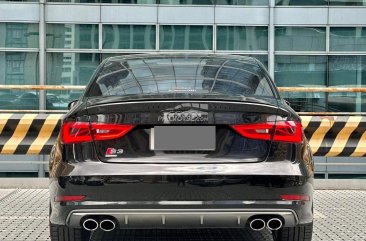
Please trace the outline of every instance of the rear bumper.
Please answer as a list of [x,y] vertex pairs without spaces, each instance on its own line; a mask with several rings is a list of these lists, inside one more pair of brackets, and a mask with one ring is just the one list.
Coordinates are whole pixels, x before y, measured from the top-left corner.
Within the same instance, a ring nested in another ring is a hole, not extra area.
[[92,217],[109,217],[109,219],[115,220],[119,228],[206,228],[210,227],[231,228],[248,226],[250,221],[256,216],[267,217],[277,217],[283,220],[284,227],[292,227],[298,224],[298,218],[296,214],[293,210],[280,210],[230,209],[212,209],[208,210],[186,209],[174,209],[156,210],[126,209],[86,209],[82,210],[73,210],[68,216],[66,222],[67,226],[76,228],[80,228],[83,220]]
[[[82,177],[82,179],[94,178],[94,182],[90,182],[89,185],[67,181],[63,178],[53,180],[51,186],[51,210],[50,219],[51,223],[76,227],[80,227],[82,218],[89,216],[110,216],[118,221],[121,228],[147,228],[224,227],[242,227],[254,215],[281,216],[285,226],[294,226],[298,224],[309,223],[313,221],[312,202],[312,195],[313,187],[310,181],[297,182],[299,177],[279,177],[233,176],[232,178],[215,176],[215,179],[208,179],[213,176],[192,176],[186,181],[182,177],[150,176],[141,176],[142,182],[118,184],[102,183],[95,181],[101,177]],[[64,203],[54,202],[53,198],[59,195],[87,195],[86,200],[79,202],[70,202]],[[285,201],[280,199],[280,194],[293,194],[291,193],[310,195],[310,201]],[[124,175],[124,180],[132,180]],[[171,180],[163,182],[155,179]],[[278,180],[288,180],[280,184]],[[207,183],[201,180],[207,178]],[[219,178],[228,180],[227,183]]]
[[[117,219],[121,227],[133,228],[144,227],[166,228],[193,227],[210,227],[238,227],[247,221],[254,213],[273,212],[272,215],[279,215],[287,220],[286,226],[313,222],[313,178],[307,167],[301,163],[279,162],[209,164],[116,164],[90,161],[79,163],[60,163],[51,174],[50,185],[51,207],[50,222],[54,224],[80,226],[80,221],[84,216],[109,214]],[[60,195],[85,195],[86,199],[81,202],[70,202],[66,203],[54,202],[54,197]],[[310,196],[310,201],[287,201],[281,200],[281,195],[294,194],[306,195]],[[126,217],[131,222],[125,223]],[[164,227],[163,221],[165,217],[166,223]],[[238,216],[241,221],[238,225]]]

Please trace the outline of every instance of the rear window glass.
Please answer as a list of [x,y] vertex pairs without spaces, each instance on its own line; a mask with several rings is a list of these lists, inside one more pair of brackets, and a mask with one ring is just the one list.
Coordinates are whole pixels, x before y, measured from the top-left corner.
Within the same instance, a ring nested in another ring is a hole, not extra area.
[[151,57],[147,58],[125,59],[114,58],[109,60],[99,72],[87,95],[88,97],[96,96],[100,97],[113,96],[122,96],[130,99],[153,98],[206,98],[229,99],[245,99],[245,97],[261,96],[262,97],[274,97],[274,96],[265,74],[255,61],[251,59],[232,59],[216,57]]

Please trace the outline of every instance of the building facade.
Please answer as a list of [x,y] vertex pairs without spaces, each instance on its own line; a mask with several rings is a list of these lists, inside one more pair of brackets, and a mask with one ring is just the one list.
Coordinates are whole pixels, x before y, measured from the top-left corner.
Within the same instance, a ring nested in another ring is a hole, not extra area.
[[[246,55],[257,57],[266,66],[278,86],[317,87],[363,87],[366,83],[366,0],[74,0],[46,0],[0,1],[0,85],[38,85],[86,85],[95,69],[105,58],[116,55],[138,53],[171,52],[200,52]],[[303,112],[366,112],[366,95],[362,93],[289,93],[282,93],[288,99],[295,110]],[[80,91],[34,91],[0,90],[0,110],[65,110],[68,101],[78,98]]]

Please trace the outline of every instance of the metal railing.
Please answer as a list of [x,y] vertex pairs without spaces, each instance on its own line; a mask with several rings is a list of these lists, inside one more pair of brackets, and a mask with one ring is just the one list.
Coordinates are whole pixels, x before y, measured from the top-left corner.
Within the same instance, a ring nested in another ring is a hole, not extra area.
[[[278,87],[280,92],[305,93],[317,93],[321,92],[328,93],[347,92],[354,93],[366,93],[366,87],[317,87],[311,86],[307,87]],[[34,91],[47,90],[59,91],[68,90],[84,91],[86,86],[74,85],[19,85],[0,85],[0,90],[36,90]],[[336,115],[361,116],[366,115],[366,112],[325,112],[299,112],[300,115]],[[0,108],[0,113],[7,113],[11,112],[16,113],[64,113],[68,110],[21,110],[17,109],[11,110],[1,110]]]
[[58,85],[0,85],[0,90],[84,90],[86,86],[82,86],[64,85],[66,86]]
[[[332,93],[339,92],[347,92],[366,93],[366,87],[317,87],[311,86],[307,87],[305,86],[303,87],[278,87],[278,89],[282,92],[313,92],[311,93],[322,92]],[[86,86],[64,85],[66,86],[58,85],[0,85],[0,90],[84,90]]]

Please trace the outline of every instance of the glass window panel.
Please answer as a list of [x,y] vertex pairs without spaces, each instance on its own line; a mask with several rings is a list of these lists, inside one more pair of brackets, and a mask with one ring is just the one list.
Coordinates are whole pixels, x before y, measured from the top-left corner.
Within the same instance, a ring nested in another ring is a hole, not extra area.
[[68,90],[63,90],[61,91],[47,91],[46,94],[46,109],[51,110],[67,110],[68,108],[68,103],[74,100],[79,99],[83,92],[82,91]]
[[340,92],[336,92],[338,93],[329,93],[328,98],[328,109],[329,111],[340,112],[362,112],[366,111],[366,94],[364,93]]
[[171,50],[212,50],[213,40],[213,30],[212,26],[194,26],[166,25],[164,26],[160,26],[160,49]]
[[12,84],[16,85],[33,84],[38,84],[38,53],[13,52],[0,52],[0,84]]
[[328,105],[327,107],[327,98],[326,96],[327,94],[323,92],[319,93],[319,92],[315,93],[311,92],[307,93],[283,92],[281,92],[281,96],[290,103],[290,105],[295,111],[300,112],[319,112],[332,111],[336,111],[335,109],[331,110],[330,110]]
[[100,54],[96,53],[47,53],[46,57],[47,59],[47,67],[46,78],[47,84],[56,85],[87,85],[92,75],[96,69],[100,62]]
[[189,4],[200,5],[210,5],[214,4],[214,0],[160,0],[160,4],[166,4],[183,5]]
[[[0,2],[8,2],[6,1],[13,2],[19,2],[19,0],[0,0]],[[21,2],[40,2],[37,0],[21,0]]]
[[131,4],[155,4],[158,2],[155,0],[101,0],[102,3],[114,3]]
[[19,48],[38,48],[39,43],[39,29],[38,24],[28,23],[0,23],[0,47]]
[[102,69],[98,74],[98,79],[91,88],[89,96],[102,96],[119,95],[128,98],[137,98],[130,95],[133,94],[146,98],[153,98],[151,94],[165,98],[172,94],[176,94],[184,96],[197,94],[198,99],[214,93],[215,97],[222,96],[227,96],[221,98],[237,98],[242,99],[243,95],[248,96],[252,96],[256,95],[263,96],[272,97],[273,94],[266,78],[256,63],[250,59],[244,58],[237,60],[230,60],[218,57],[213,58],[209,57],[174,57],[170,59],[163,59],[150,57],[146,59],[119,59],[115,58]]
[[217,49],[220,50],[268,50],[268,27],[256,27],[234,26],[217,26]]
[[0,109],[5,110],[35,110],[39,109],[39,91],[25,90],[26,91],[18,90],[0,90]]
[[361,87],[366,85],[366,56],[329,56],[329,86],[352,86]]
[[276,0],[276,5],[293,6],[299,6],[320,5],[328,5],[328,0]]
[[94,24],[47,24],[47,48],[53,48],[76,49],[98,49],[98,25]]
[[267,70],[268,68],[268,55],[247,55],[245,56],[253,57],[260,61],[264,66]]
[[268,0],[216,0],[216,4],[221,5],[268,5]]
[[128,55],[133,54],[135,53],[102,53],[101,56],[101,61],[103,61],[107,58],[112,57],[124,55]]
[[366,51],[366,28],[364,27],[333,27],[331,28],[330,29],[330,50],[333,51]]
[[275,58],[275,81],[278,86],[325,86],[327,77],[327,60],[326,56],[285,56],[277,55]]
[[[275,73],[274,78],[277,86],[297,86],[301,87],[312,86],[325,86],[327,79],[327,56],[275,56]],[[300,92],[296,93],[292,92],[287,92],[280,94],[290,102],[295,111],[326,111],[326,99],[324,93],[308,93]]]
[[[0,85],[22,85],[29,84],[33,85],[38,83],[38,53],[10,52],[0,52],[0,69],[3,71],[0,71]],[[38,109],[38,92],[34,91],[6,90],[0,90],[0,109]]]
[[45,0],[48,2],[60,2],[75,3],[98,3],[101,1],[97,0]]
[[156,35],[156,26],[154,25],[103,25],[103,49],[155,49]]
[[82,3],[100,3],[98,2],[107,3],[112,3],[131,4],[156,4],[156,0],[46,0],[49,2],[63,2]]
[[275,50],[280,51],[326,51],[326,29],[322,27],[276,27],[275,32]]
[[366,0],[329,0],[329,4],[332,5],[351,6],[365,6],[366,4]]

